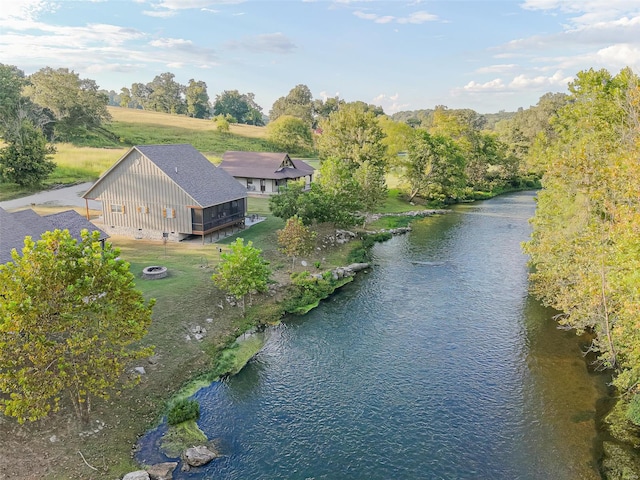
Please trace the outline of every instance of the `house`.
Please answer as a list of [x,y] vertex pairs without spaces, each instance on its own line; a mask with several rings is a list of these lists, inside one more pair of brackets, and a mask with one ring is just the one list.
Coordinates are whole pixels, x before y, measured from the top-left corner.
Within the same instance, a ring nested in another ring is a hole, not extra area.
[[188,144],[146,145],[133,147],[96,181],[82,197],[102,202],[102,219],[106,231],[139,238],[179,241],[191,235],[200,235],[204,241],[206,235],[225,228],[244,224],[247,193],[225,170],[217,167],[192,146]]
[[291,159],[287,153],[250,152],[238,151],[228,151],[223,156],[222,163],[218,166],[233,176],[250,193],[269,194],[278,193],[280,187],[284,185],[290,180],[305,180],[306,189],[310,187],[315,169],[301,160]]
[[81,237],[80,232],[85,229],[91,232],[100,231],[100,240],[103,244],[108,237],[108,235],[75,211],[71,210],[45,216],[41,216],[31,209],[10,213],[0,207],[0,265],[12,261],[11,252],[14,248],[20,253],[24,246],[24,240],[26,236],[31,236],[34,241],[38,240],[45,231],[68,230],[73,237],[80,241]]

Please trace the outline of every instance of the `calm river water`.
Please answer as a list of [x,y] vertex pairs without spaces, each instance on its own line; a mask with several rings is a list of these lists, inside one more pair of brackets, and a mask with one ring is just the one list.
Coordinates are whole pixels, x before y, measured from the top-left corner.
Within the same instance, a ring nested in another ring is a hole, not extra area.
[[265,479],[599,479],[596,464],[598,445],[595,418],[597,401],[606,395],[606,376],[589,373],[581,351],[580,339],[572,332],[557,329],[549,312],[528,296],[527,265],[520,244],[528,238],[535,205],[531,191],[458,207],[450,214],[416,221],[412,232],[374,247],[375,267],[304,317],[291,319],[271,331],[265,349],[238,375],[195,394],[201,405],[200,426],[209,437],[218,439],[224,456],[196,472],[174,474],[174,478]]

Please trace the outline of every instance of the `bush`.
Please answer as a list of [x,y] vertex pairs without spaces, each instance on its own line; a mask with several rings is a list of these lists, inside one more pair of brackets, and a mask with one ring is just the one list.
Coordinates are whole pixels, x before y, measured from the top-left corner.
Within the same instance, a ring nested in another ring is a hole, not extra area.
[[627,419],[636,425],[640,427],[640,394],[635,394],[629,403],[626,414]]
[[175,401],[170,407],[167,420],[168,420],[169,425],[176,425],[189,420],[196,420],[199,416],[200,411],[199,404],[196,400],[185,398]]

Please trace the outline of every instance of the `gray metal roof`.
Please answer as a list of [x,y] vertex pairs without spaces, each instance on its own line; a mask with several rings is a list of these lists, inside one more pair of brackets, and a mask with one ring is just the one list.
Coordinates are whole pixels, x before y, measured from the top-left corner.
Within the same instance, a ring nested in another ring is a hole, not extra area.
[[31,236],[34,241],[38,240],[44,232],[58,229],[62,230],[67,229],[74,238],[80,241],[81,237],[80,233],[84,228],[91,232],[99,231],[101,240],[109,237],[108,235],[75,211],[71,210],[45,216],[41,216],[31,209],[10,213],[0,207],[0,264],[12,261],[11,252],[14,248],[20,252],[24,246],[24,240],[26,236]]
[[[225,170],[234,177],[249,178],[280,179],[291,179],[300,178],[312,174],[315,169],[301,160],[291,160],[287,153],[256,152],[234,151],[228,151],[223,155],[223,159],[219,167]],[[288,159],[292,161],[294,167],[282,167]]]
[[[228,173],[212,164],[209,160],[190,144],[166,144],[162,145],[143,145],[133,147],[158,167],[178,186],[194,199],[203,208],[246,197],[246,189],[241,185]],[[114,165],[84,194],[83,198],[91,198],[90,193],[110,172],[116,166]],[[127,152],[116,164],[125,159],[131,152]]]

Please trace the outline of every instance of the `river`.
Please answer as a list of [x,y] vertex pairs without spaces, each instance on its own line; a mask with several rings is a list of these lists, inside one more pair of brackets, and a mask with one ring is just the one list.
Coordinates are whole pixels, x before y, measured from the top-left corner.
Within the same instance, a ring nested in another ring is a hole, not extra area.
[[209,438],[217,438],[224,456],[196,472],[174,474],[174,478],[253,479],[597,479],[598,434],[596,426],[596,403],[606,396],[606,376],[590,372],[581,353],[582,341],[574,332],[557,329],[551,313],[528,295],[527,264],[520,245],[530,234],[528,220],[535,210],[534,192],[523,192],[456,207],[452,213],[414,222],[412,232],[374,247],[374,267],[304,317],[288,319],[273,330],[263,350],[236,376],[202,390],[195,395],[201,406],[200,426]]

